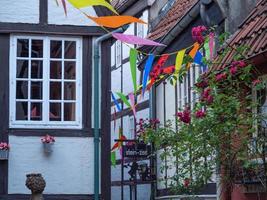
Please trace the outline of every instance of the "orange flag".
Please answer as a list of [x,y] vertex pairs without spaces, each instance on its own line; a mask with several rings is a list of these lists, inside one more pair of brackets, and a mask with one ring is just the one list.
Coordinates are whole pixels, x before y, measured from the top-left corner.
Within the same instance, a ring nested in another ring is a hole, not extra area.
[[[200,46],[199,43],[196,42],[196,44],[195,42],[192,49],[189,53],[189,55],[193,60],[196,54],[199,49]],[[188,63],[187,67],[188,71],[191,65],[191,63]]]
[[136,22],[134,23],[148,24],[142,20],[139,19],[135,17],[129,16],[108,16],[98,17],[94,17],[87,15],[88,18],[92,20],[96,23],[101,26],[112,28],[117,28],[122,26],[126,24],[132,23]]

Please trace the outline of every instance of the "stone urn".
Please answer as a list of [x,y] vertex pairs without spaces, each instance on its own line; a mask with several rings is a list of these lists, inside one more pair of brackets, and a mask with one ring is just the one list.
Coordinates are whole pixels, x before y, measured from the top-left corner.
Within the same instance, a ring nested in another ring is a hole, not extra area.
[[26,180],[26,184],[25,184],[29,190],[31,190],[32,195],[31,196],[30,200],[44,200],[43,195],[44,194],[42,194],[45,188],[46,184],[45,180],[44,179],[41,174],[37,174],[31,173],[33,174],[28,174],[26,175],[27,179]]

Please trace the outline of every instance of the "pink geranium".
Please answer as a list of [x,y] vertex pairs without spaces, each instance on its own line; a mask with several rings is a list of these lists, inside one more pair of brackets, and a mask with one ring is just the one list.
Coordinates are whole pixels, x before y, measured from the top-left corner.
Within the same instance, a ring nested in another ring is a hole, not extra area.
[[197,110],[195,114],[196,118],[204,118],[206,116],[206,112],[201,110],[198,110],[198,112]]
[[257,79],[252,82],[253,86],[256,86],[261,83],[261,80]]
[[193,27],[192,30],[192,36],[194,40],[200,44],[201,44],[203,43],[205,39],[204,38],[203,33],[207,31],[207,28],[204,26],[196,26],[198,27]]
[[231,65],[233,68],[233,66],[237,67],[242,68],[246,67],[247,65],[245,61],[233,61]]
[[236,74],[238,70],[237,66],[232,66],[230,69],[230,73],[231,75],[235,75]]
[[43,137],[42,136],[41,141],[44,143],[54,143],[55,142],[55,138],[53,136],[47,135]]
[[187,124],[189,124],[191,121],[191,113],[189,109],[190,108],[186,108],[183,112],[179,112],[175,115],[179,118],[179,120]]
[[208,87],[208,81],[207,80],[203,80],[199,82],[194,85],[198,88],[200,88],[204,89],[204,88]]
[[10,149],[10,145],[4,142],[1,142],[0,145],[0,150],[9,150]]
[[219,73],[221,74],[217,74],[215,78],[216,82],[219,82],[226,79],[227,78],[227,74],[225,73]]
[[213,97],[211,93],[211,89],[210,88],[206,88],[203,92],[201,96],[201,100],[204,101],[205,101],[209,104],[213,103]]

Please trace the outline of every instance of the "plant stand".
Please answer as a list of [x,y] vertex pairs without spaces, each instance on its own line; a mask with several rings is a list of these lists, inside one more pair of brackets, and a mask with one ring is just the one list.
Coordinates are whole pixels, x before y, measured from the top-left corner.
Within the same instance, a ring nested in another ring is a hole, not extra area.
[[52,147],[53,143],[43,143],[44,151],[44,152],[48,154],[53,152],[53,151]]
[[0,160],[8,160],[9,154],[9,150],[0,150]]

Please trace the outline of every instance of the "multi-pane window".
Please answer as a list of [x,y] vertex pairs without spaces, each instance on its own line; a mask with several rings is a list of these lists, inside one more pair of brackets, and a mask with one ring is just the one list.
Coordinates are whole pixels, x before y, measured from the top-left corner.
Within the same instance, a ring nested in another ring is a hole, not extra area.
[[10,77],[10,97],[10,126],[22,128],[26,127],[47,128],[63,127],[80,128],[81,124],[81,73],[82,69],[81,64],[81,39],[53,37],[39,37],[13,36],[11,42]]

